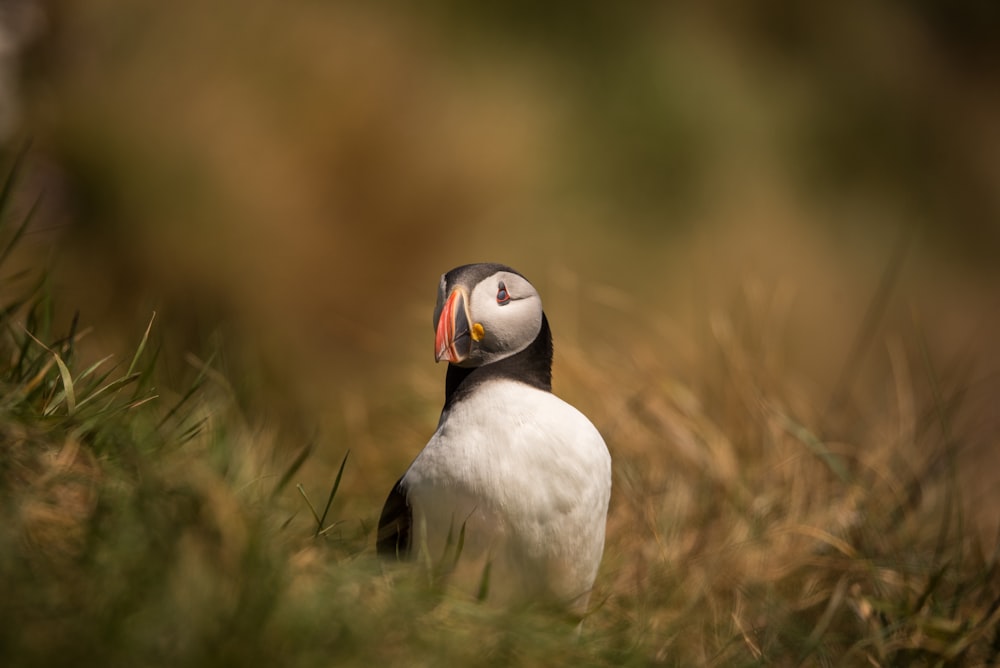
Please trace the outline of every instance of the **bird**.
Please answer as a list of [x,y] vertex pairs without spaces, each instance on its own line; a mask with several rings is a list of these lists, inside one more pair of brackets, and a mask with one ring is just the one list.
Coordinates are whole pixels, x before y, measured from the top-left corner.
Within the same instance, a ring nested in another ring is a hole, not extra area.
[[388,494],[378,522],[376,550],[380,556],[403,561],[421,557],[443,563],[455,558],[446,578],[457,588],[491,601],[554,604],[581,618],[585,614],[604,550],[607,516],[611,490],[611,456],[602,435],[584,414],[552,393],[553,336],[538,291],[520,272],[498,262],[461,265],[441,275],[433,318],[435,361],[447,361],[444,403],[435,432]]

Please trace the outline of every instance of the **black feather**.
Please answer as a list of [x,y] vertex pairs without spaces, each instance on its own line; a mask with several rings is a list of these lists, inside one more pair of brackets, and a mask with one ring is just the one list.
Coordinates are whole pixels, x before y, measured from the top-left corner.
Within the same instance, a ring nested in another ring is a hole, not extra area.
[[378,524],[376,548],[379,556],[385,557],[404,558],[409,556],[411,545],[412,511],[407,498],[405,486],[401,477],[390,492],[383,507]]
[[534,341],[524,350],[514,355],[489,364],[477,367],[462,367],[449,363],[446,380],[444,413],[448,410],[454,403],[470,393],[481,383],[498,379],[514,380],[551,393],[553,347],[551,331],[546,317],[543,312],[541,328]]

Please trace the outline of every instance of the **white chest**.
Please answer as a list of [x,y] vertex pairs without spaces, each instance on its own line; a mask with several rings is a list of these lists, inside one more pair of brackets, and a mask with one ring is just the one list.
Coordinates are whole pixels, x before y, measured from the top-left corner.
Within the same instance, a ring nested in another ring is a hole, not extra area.
[[549,589],[566,596],[578,594],[577,589],[590,589],[603,548],[605,522],[610,489],[610,456],[599,433],[584,415],[552,394],[512,381],[498,381],[484,384],[452,407],[431,439],[403,477],[414,516],[415,541],[423,541],[431,557],[442,554],[449,531],[456,535],[464,524],[467,550],[472,558],[483,555],[525,588]]

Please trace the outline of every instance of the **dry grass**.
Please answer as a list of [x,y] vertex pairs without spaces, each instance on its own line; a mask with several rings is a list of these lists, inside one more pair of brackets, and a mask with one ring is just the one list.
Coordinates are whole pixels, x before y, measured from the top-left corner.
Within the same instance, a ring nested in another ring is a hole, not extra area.
[[955,465],[964,437],[949,431],[947,413],[959,410],[950,396],[922,403],[915,396],[913,377],[936,373],[922,365],[919,352],[895,343],[889,349],[892,373],[884,400],[852,406],[850,422],[811,409],[824,399],[786,380],[793,375],[773,362],[781,337],[764,322],[750,320],[737,327],[727,315],[712,321],[713,338],[690,348],[698,355],[684,371],[657,364],[656,341],[636,353],[641,370],[580,364],[573,378],[596,394],[640,377],[642,384],[608,402],[609,413],[600,417],[613,451],[617,476],[602,589],[608,601],[595,620],[624,620],[647,641],[651,658],[680,664],[725,665],[808,662],[833,665],[980,664],[995,661],[1000,583],[996,573],[997,544],[969,531]]
[[[997,61],[986,10],[852,1],[836,10],[647,4],[609,16],[597,5],[568,5],[546,14],[437,2],[429,14],[389,4],[260,2],[249,13],[241,3],[51,3],[49,31],[26,60],[25,118],[38,150],[28,175],[49,193],[28,235],[6,188],[0,207],[0,665],[168,665],[988,665],[1000,655],[999,507],[995,262]],[[593,419],[613,450],[615,478],[606,552],[591,613],[579,637],[549,610],[494,610],[441,592],[424,572],[385,571],[373,556],[372,531],[385,491],[433,430],[441,400],[440,369],[430,368],[428,303],[441,270],[476,259],[510,261],[539,284],[556,331],[556,390]],[[901,270],[892,260],[893,229],[921,228]],[[52,250],[60,248],[49,278],[29,270]],[[2,253],[17,236],[26,255]]]
[[[498,610],[443,593],[422,573],[387,571],[374,558],[371,542],[378,490],[336,493],[336,468],[310,459],[311,446],[281,448],[278,435],[239,413],[232,385],[203,362],[192,359],[191,391],[154,390],[155,359],[147,330],[126,368],[109,363],[80,369],[73,357],[79,333],[54,338],[43,292],[4,314],[1,496],[4,507],[0,649],[6,665],[46,665],[71,655],[80,663],[100,665],[390,664],[407,665],[981,665],[996,662],[1000,646],[1000,579],[997,574],[997,546],[970,529],[956,465],[966,437],[954,425],[963,389],[944,386],[921,339],[888,341],[886,376],[869,392],[848,393],[835,415],[823,408],[832,388],[809,386],[783,365],[782,295],[752,289],[742,304],[708,319],[705,337],[689,341],[660,318],[609,298],[616,326],[634,332],[628,357],[594,354],[571,337],[558,348],[558,384],[587,409],[606,436],[614,457],[615,475],[606,554],[591,614],[578,638],[560,617],[543,610]],[[413,426],[381,424],[378,429],[408,433]],[[684,355],[662,355],[665,342]],[[376,438],[363,419],[355,429]],[[344,483],[357,475],[347,460]],[[367,487],[356,478],[347,490]]]

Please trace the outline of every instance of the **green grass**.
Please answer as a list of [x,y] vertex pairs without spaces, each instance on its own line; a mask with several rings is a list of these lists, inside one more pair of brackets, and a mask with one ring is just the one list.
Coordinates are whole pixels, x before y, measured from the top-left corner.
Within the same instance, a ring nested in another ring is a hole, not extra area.
[[[650,332],[637,343],[631,362],[584,355],[571,344],[560,345],[557,372],[579,392],[607,398],[593,418],[613,449],[615,475],[606,554],[590,614],[579,634],[559,615],[543,609],[497,609],[445,592],[424,568],[385,568],[373,555],[374,505],[360,517],[343,517],[342,481],[356,475],[347,454],[328,472],[312,457],[313,443],[290,448],[242,413],[210,364],[197,363],[183,388],[160,387],[155,318],[137,332],[134,348],[89,364],[77,359],[82,332],[74,319],[67,332],[54,332],[55,312],[44,276],[7,275],[4,264],[28,222],[10,219],[9,183],[3,190],[0,265],[0,559],[0,665],[131,665],[285,665],[719,665],[987,665],[1000,657],[998,545],[968,528],[955,465],[962,438],[951,423],[962,393],[942,383],[924,345],[890,347],[889,374],[836,418],[816,410],[824,393],[806,389],[770,355],[781,339],[753,318],[739,325],[721,316],[685,366],[667,366],[654,328],[634,314],[633,331]],[[317,491],[300,482],[307,472],[330,485]]]

